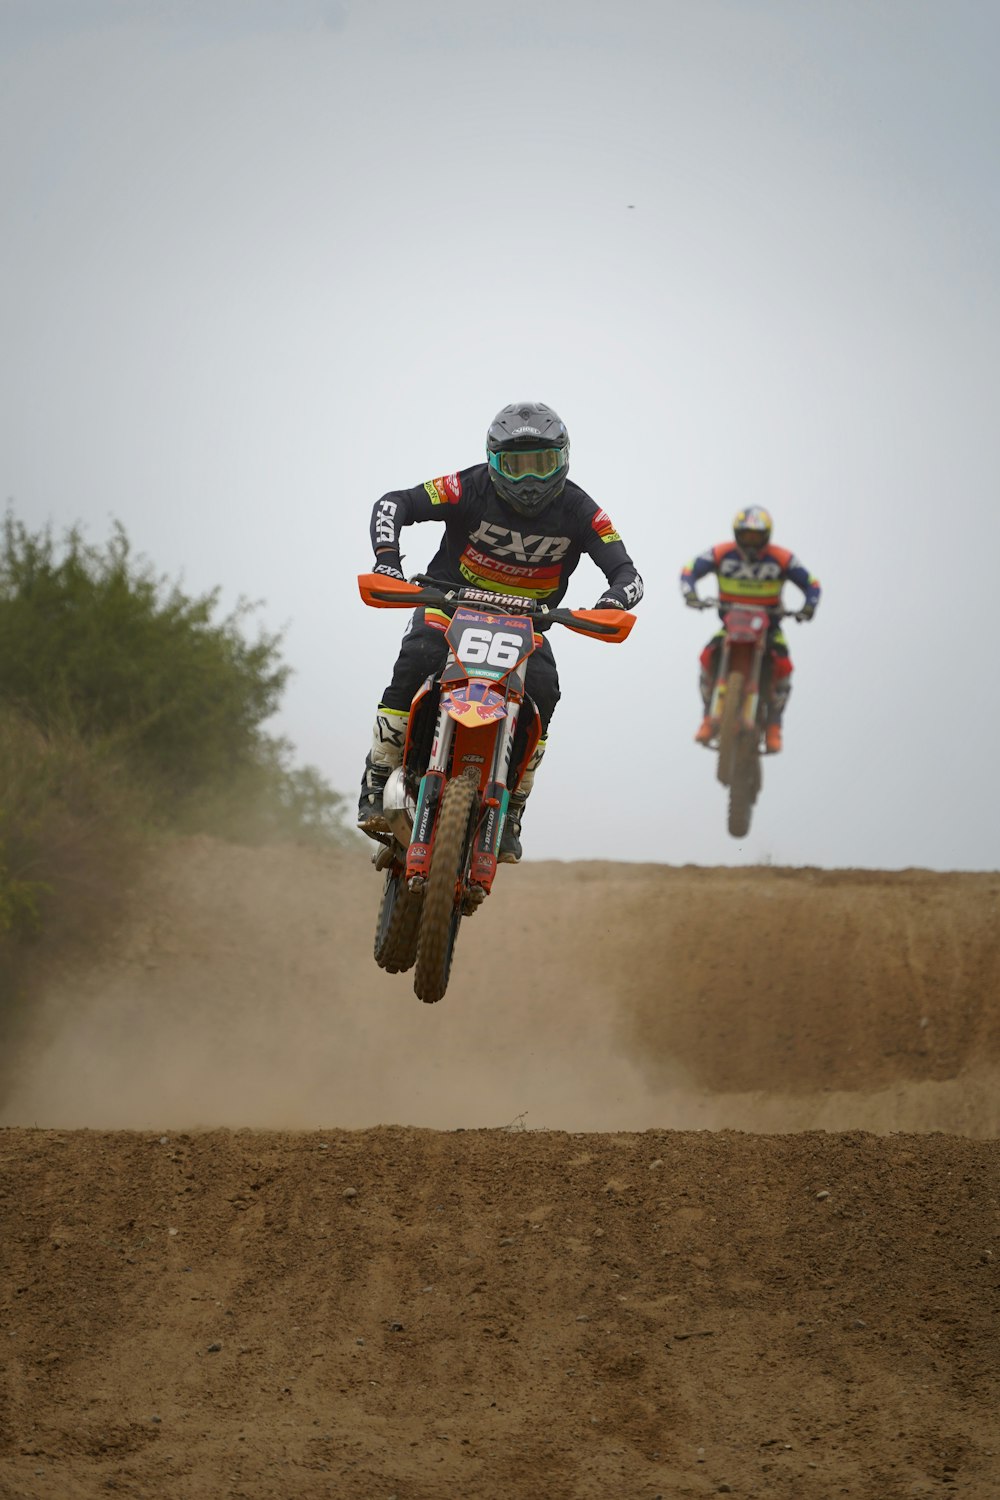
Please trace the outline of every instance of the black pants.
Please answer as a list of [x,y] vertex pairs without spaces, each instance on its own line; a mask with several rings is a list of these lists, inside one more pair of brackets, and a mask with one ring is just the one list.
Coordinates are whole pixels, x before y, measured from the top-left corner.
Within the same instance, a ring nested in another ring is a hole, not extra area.
[[[383,706],[401,712],[407,712],[416,691],[427,677],[440,671],[447,659],[448,647],[443,631],[426,624],[422,609],[414,613],[410,629],[403,639],[390,682],[381,699]],[[542,636],[542,643],[528,659],[526,669],[526,691],[538,709],[544,738],[560,696],[557,667],[548,636]]]

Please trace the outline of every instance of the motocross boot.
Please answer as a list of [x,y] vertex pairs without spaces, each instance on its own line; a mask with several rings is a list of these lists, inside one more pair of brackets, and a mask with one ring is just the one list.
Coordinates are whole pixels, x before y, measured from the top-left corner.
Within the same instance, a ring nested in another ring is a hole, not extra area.
[[389,831],[383,815],[383,794],[386,782],[393,768],[387,765],[375,765],[370,754],[366,758],[365,772],[363,777],[359,802],[357,825],[359,829],[370,836]]
[[779,754],[782,749],[782,719],[791,691],[791,686],[786,676],[773,684],[767,716],[767,723],[765,731],[765,747],[768,754]]
[[707,746],[712,738],[712,724],[709,713],[714,685],[714,671],[703,667],[700,676],[699,686],[703,702],[704,715],[701,723],[694,737],[696,743]]
[[510,794],[507,812],[498,853],[498,863],[518,863],[522,856],[522,847],[520,839],[521,823],[527,798],[521,791]]
[[521,824],[526,803],[532,789],[536,773],[545,753],[547,741],[540,738],[520,779],[517,790],[510,795],[506,817],[498,852],[498,863],[518,863],[522,856],[522,848],[520,840]]
[[357,826],[372,838],[391,831],[383,815],[383,792],[391,771],[401,764],[409,715],[380,705],[373,728],[372,746],[367,755],[359,803]]

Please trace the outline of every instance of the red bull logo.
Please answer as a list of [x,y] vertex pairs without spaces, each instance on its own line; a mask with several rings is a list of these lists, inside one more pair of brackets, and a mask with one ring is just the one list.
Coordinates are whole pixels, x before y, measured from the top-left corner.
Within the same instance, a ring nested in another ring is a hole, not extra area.
[[504,698],[481,682],[474,682],[466,686],[453,689],[444,696],[443,703],[448,713],[460,722],[472,725],[500,720],[506,716],[506,707]]

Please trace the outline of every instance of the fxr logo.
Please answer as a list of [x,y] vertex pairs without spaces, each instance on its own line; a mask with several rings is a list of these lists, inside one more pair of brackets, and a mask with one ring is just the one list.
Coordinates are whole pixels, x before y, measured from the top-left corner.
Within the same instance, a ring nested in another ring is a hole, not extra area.
[[397,509],[397,503],[389,500],[382,500],[377,507],[376,520],[376,543],[395,545],[397,539],[396,535],[395,520]]
[[558,563],[564,558],[570,547],[570,538],[531,534],[526,536],[517,531],[484,521],[468,540],[487,549],[492,556],[497,558],[512,557],[520,562],[534,564],[545,562]]
[[735,558],[727,558],[721,564],[720,571],[723,576],[731,579],[763,582],[776,581],[781,578],[781,565],[771,560],[754,563]]

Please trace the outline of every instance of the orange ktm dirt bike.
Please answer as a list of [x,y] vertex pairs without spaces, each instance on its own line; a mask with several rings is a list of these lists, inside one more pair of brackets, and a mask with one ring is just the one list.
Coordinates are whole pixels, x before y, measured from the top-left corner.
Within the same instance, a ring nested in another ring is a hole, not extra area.
[[[460,921],[477,910],[492,888],[508,801],[539,742],[541,726],[537,710],[525,692],[525,665],[541,639],[535,632],[535,624],[559,624],[597,640],[619,643],[630,633],[635,617],[626,611],[549,608],[533,601],[444,584],[422,575],[410,583],[368,573],[357,580],[365,604],[382,608],[430,608],[450,618],[445,636],[450,651],[444,669],[424,682],[411,703],[402,766],[390,773],[383,794],[384,815],[392,832],[378,835],[381,846],[372,859],[385,876],[374,941],[375,962],[391,973],[414,969],[414,991],[425,1004],[439,1001],[447,988]],[[512,764],[518,720],[524,714],[528,733],[518,737],[518,762]]]
[[717,779],[729,789],[728,830],[733,837],[744,837],[749,831],[753,809],[762,787],[762,759],[771,686],[771,666],[768,648],[768,632],[772,625],[784,618],[807,618],[798,611],[752,605],[727,605],[718,599],[708,598],[698,600],[700,609],[722,609],[723,637],[716,676],[708,711],[713,731],[707,747],[718,750]]

